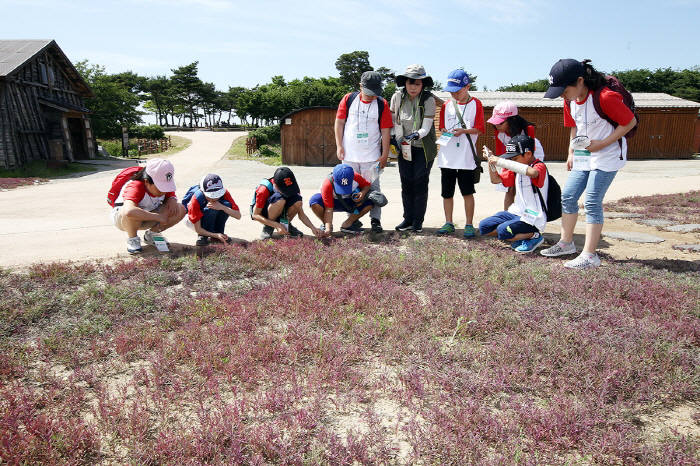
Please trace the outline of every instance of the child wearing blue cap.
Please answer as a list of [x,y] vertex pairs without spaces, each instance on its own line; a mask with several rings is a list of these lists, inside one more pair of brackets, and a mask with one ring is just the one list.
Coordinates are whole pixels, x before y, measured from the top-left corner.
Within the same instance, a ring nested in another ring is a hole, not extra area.
[[334,212],[346,212],[350,214],[341,225],[340,231],[346,233],[357,234],[362,232],[355,222],[370,211],[375,204],[367,198],[370,190],[370,183],[347,164],[337,164],[332,172],[322,183],[320,193],[316,193],[310,198],[309,205],[316,216],[323,221],[325,231],[330,234],[333,230],[332,220]]
[[464,201],[466,221],[463,237],[468,238],[475,236],[475,230],[472,224],[475,206],[473,194],[481,172],[480,161],[476,153],[477,136],[485,131],[483,107],[480,101],[469,94],[471,83],[469,75],[462,69],[457,69],[448,74],[447,85],[444,90],[451,93],[452,99],[441,106],[439,124],[442,135],[438,141],[440,147],[438,155],[438,165],[441,170],[441,189],[446,223],[436,232],[440,235],[454,234],[453,210],[455,185],[458,184]]
[[182,201],[183,206],[187,209],[187,226],[198,234],[196,246],[207,246],[212,238],[225,243],[230,243],[231,239],[224,233],[226,223],[229,217],[239,220],[241,216],[240,210],[229,192],[224,186],[220,177],[215,174],[207,174],[202,179],[199,185],[195,185],[189,188]]

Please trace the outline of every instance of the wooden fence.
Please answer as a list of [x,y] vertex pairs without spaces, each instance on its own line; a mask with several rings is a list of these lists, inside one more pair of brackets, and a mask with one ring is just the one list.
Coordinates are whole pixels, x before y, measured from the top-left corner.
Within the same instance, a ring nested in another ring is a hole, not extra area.
[[137,139],[137,146],[138,156],[151,154],[163,152],[168,150],[172,145],[170,135],[166,138],[160,139]]

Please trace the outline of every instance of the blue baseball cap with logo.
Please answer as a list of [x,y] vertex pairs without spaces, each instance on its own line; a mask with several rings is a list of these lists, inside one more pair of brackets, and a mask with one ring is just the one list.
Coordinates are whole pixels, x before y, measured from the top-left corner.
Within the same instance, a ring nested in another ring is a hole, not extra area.
[[456,92],[463,88],[471,83],[469,75],[462,69],[457,69],[449,73],[447,80],[447,85],[444,89],[444,91],[451,92]]
[[561,96],[567,86],[575,84],[578,78],[584,76],[585,70],[582,62],[574,59],[561,59],[552,66],[548,79],[549,81],[549,87],[544,96],[544,97],[553,99]]
[[334,167],[332,174],[334,185],[334,191],[339,195],[346,196],[352,194],[354,175],[354,170],[350,165],[344,164],[339,164]]

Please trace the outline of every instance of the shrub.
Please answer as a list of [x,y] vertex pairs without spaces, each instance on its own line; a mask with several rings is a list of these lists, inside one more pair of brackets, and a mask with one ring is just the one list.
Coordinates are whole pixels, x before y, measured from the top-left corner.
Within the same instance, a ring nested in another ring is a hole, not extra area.
[[274,125],[272,126],[262,127],[249,132],[247,137],[255,137],[257,141],[259,147],[265,144],[272,144],[280,142],[280,125]]
[[130,129],[129,133],[131,137],[141,138],[148,139],[161,139],[165,137],[164,130],[162,126],[155,124],[150,125],[137,126]]

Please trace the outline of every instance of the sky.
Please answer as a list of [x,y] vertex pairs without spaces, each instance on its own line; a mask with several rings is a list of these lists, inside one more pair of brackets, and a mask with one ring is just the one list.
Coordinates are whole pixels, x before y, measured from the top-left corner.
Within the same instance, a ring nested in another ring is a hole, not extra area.
[[139,0],[0,0],[0,39],[54,39],[73,63],[84,60],[104,66],[110,74],[129,70],[144,76],[171,75],[171,69],[199,60],[199,77],[224,91],[230,86],[251,87],[269,82],[272,76],[281,75],[287,78],[338,76],[334,64],[339,55],[357,50],[368,50],[371,65],[402,72],[408,64],[421,63],[435,80],[445,83],[449,71],[461,67],[476,77],[480,89],[546,78],[553,63],[560,58],[590,58],[600,71],[640,68],[687,68],[700,65],[697,25],[700,17],[700,0],[632,1],[463,0],[419,1],[413,0],[335,1]]

